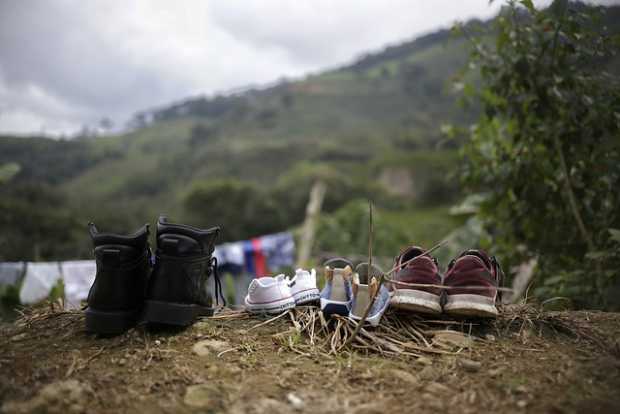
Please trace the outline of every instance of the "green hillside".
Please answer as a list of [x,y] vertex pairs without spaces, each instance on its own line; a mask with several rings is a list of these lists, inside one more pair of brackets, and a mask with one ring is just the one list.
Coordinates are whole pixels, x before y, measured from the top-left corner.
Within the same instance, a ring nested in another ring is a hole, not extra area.
[[[181,218],[191,216],[182,202],[196,182],[231,179],[250,184],[265,196],[284,201],[289,217],[274,222],[271,230],[275,231],[301,222],[313,175],[327,174],[333,182],[328,191],[327,210],[333,211],[352,199],[371,197],[382,207],[411,208],[419,204],[445,203],[458,199],[458,194],[448,194],[455,187],[445,179],[455,160],[454,143],[442,138],[439,128],[441,124],[464,120],[462,110],[457,106],[448,81],[466,62],[466,49],[462,40],[453,38],[446,30],[401,46],[398,54],[390,50],[366,57],[352,65],[297,81],[282,83],[263,90],[251,90],[234,97],[197,98],[150,113],[153,122],[123,136],[92,140],[90,144],[101,160],[82,173],[61,184],[74,205],[87,216],[115,221],[122,210],[121,226],[134,226],[162,211]],[[426,186],[430,183],[446,190],[434,200]],[[223,233],[225,239],[254,236],[254,231],[233,234]],[[214,217],[204,217],[204,224],[218,222],[217,211]],[[402,174],[418,177],[402,184]],[[192,213],[193,222],[201,219]]]

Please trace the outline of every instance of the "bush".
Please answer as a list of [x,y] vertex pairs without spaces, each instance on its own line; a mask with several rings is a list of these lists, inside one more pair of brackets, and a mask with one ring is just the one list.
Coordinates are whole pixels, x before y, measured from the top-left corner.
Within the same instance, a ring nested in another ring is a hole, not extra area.
[[259,189],[256,185],[231,179],[225,180],[201,181],[194,183],[184,198],[184,207],[191,221],[196,225],[206,227],[217,225],[222,226],[222,234],[221,241],[229,241],[246,239],[256,236],[281,231],[284,227],[283,213],[285,212],[269,194]]
[[[317,231],[316,244],[316,250],[324,252],[336,252],[344,256],[349,254],[364,255],[368,254],[369,226],[369,209],[367,200],[356,199],[351,201],[332,214],[321,218]],[[397,223],[386,220],[380,214],[374,213],[373,218],[373,255],[389,257],[395,256],[402,248],[410,243],[410,238],[405,228]]]
[[539,11],[527,0],[509,2],[509,8],[497,19],[495,46],[490,48],[484,41],[475,41],[472,57],[482,76],[482,87],[476,94],[483,106],[483,114],[472,128],[471,138],[464,150],[466,165],[462,174],[469,187],[490,194],[482,206],[482,216],[493,239],[492,250],[512,262],[534,256],[538,257],[538,280],[542,281],[536,292],[542,296],[567,295],[578,305],[606,307],[606,288],[619,279],[620,265],[618,258],[619,239],[612,237],[620,226],[620,140],[620,90],[618,78],[602,70],[615,52],[611,39],[602,31],[592,11],[579,4],[557,1],[547,10]]

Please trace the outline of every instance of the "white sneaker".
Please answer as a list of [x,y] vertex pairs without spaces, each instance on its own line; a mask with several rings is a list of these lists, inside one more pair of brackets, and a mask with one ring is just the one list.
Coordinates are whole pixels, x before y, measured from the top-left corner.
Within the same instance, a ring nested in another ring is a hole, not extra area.
[[275,277],[264,277],[253,279],[248,289],[248,294],[245,299],[246,310],[252,313],[266,313],[275,314],[283,312],[294,307],[296,303],[291,291],[288,285],[288,281],[283,274]]
[[316,272],[314,268],[309,272],[303,269],[297,269],[294,277],[288,283],[297,306],[318,300],[320,296],[316,281]]

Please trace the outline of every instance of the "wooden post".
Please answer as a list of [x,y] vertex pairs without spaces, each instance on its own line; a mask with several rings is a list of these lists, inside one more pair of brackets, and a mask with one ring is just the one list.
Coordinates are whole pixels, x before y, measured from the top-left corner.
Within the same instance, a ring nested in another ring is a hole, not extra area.
[[311,190],[308,204],[306,210],[306,215],[303,226],[299,244],[297,262],[297,266],[302,267],[308,263],[309,261],[315,236],[316,226],[322,206],[326,190],[326,185],[321,181],[316,181]]

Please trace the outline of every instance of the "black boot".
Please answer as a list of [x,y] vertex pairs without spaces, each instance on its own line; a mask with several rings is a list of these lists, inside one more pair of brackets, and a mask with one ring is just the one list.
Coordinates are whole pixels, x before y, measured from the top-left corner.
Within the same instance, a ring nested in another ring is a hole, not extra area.
[[212,296],[207,287],[208,278],[213,274],[215,278],[216,298],[222,296],[220,283],[217,274],[217,262],[212,256],[215,241],[220,231],[219,226],[205,230],[185,225],[169,223],[166,217],[160,216],[157,225],[157,246],[155,267],[148,287],[144,313],[145,322],[184,326],[190,325],[197,316],[212,316],[214,311],[212,300]]
[[132,235],[121,235],[99,232],[93,223],[89,223],[89,230],[93,243],[97,269],[95,280],[90,289],[87,301],[88,306],[85,312],[86,331],[102,334],[119,334],[134,326],[143,306],[148,278],[151,270],[151,255],[148,242],[149,228],[147,224]]

